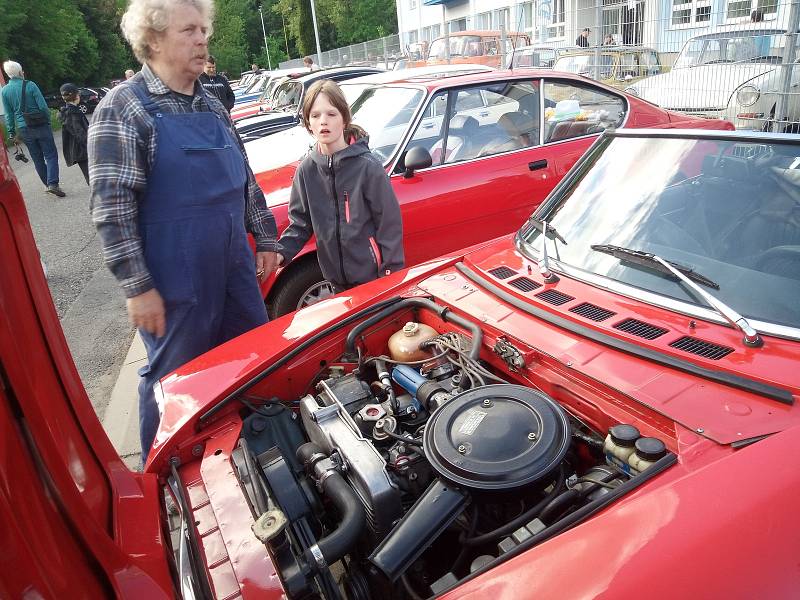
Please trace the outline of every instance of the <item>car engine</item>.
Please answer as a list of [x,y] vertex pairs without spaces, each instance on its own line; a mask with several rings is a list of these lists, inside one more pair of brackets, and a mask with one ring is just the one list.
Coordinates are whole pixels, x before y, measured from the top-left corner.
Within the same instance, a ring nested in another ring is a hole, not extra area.
[[[631,424],[617,424],[607,433],[593,430],[540,389],[512,383],[513,378],[481,361],[478,355],[481,331],[473,322],[446,312],[429,300],[414,299],[415,309],[430,309],[444,318],[440,329],[412,320],[390,335],[381,353],[368,352],[358,344],[379,319],[368,319],[348,332],[344,354],[321,369],[306,395],[288,402],[284,398],[251,405],[233,461],[255,517],[254,533],[268,548],[289,598],[418,598],[436,595],[574,525],[644,480],[650,466],[663,463],[669,455],[663,441],[642,437]],[[517,359],[511,346],[505,358],[511,374]]]

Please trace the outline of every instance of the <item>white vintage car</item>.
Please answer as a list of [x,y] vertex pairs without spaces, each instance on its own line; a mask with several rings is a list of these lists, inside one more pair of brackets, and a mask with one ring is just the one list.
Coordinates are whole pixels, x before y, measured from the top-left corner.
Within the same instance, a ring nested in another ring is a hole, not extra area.
[[745,26],[725,27],[711,33],[694,37],[685,43],[670,72],[645,79],[624,90],[665,108],[705,118],[729,120],[739,129],[786,131],[796,133],[800,128],[800,100],[797,95],[800,78],[800,65],[794,65],[784,118],[776,122],[775,114],[782,83],[782,63],[786,39],[785,31],[759,23],[752,23]]

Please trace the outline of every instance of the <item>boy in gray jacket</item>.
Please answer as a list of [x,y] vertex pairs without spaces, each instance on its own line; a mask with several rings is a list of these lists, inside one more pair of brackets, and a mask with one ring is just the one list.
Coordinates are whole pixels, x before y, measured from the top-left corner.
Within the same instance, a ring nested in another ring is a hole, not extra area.
[[305,125],[318,142],[302,162],[295,175],[288,208],[290,223],[278,242],[279,264],[286,265],[301,250],[312,234],[316,235],[318,260],[323,275],[338,292],[389,274],[403,267],[402,223],[399,205],[383,166],[372,154],[364,130],[352,124],[349,107],[339,87],[332,80],[321,80],[310,87],[304,100],[302,112]]

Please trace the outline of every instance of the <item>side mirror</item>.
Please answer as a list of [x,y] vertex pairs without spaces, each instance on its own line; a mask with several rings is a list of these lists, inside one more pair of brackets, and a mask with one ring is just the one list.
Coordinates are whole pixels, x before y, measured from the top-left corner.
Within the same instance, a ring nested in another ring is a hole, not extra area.
[[414,148],[413,148],[406,153],[404,161],[405,171],[403,177],[406,178],[411,178],[414,174],[414,170],[430,167],[432,164],[432,158],[428,150],[423,147],[419,146]]

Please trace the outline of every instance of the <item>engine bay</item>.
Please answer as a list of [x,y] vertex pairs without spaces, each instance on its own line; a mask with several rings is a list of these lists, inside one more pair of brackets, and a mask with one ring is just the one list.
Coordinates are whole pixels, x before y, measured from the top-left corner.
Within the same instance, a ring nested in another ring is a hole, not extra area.
[[306,393],[294,398],[267,398],[254,394],[242,394],[242,434],[231,460],[255,521],[252,532],[268,548],[288,598],[426,598],[438,595],[581,522],[675,462],[675,457],[660,438],[643,436],[634,424],[614,422],[604,429],[566,408],[546,392],[516,374],[525,363],[520,351],[507,341],[495,344],[492,364],[481,358],[483,330],[476,324],[427,299],[412,298],[385,309],[348,329],[345,341],[305,384]]

